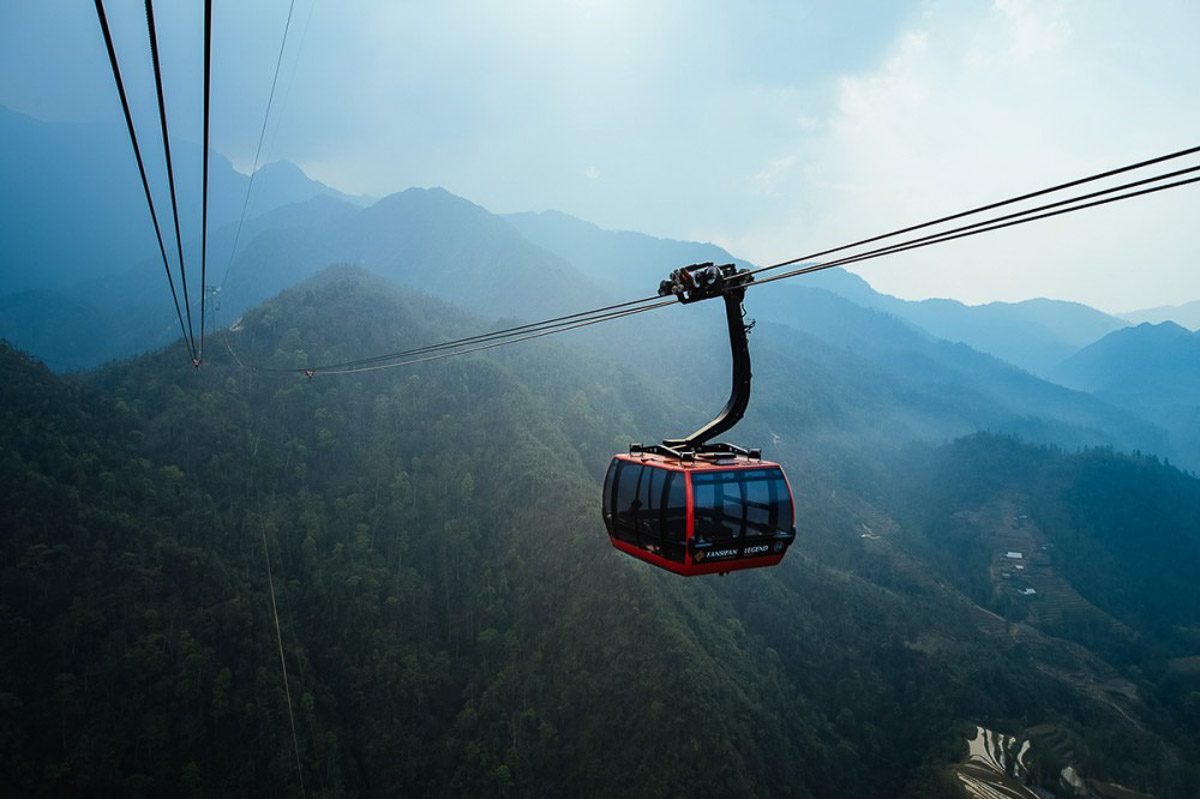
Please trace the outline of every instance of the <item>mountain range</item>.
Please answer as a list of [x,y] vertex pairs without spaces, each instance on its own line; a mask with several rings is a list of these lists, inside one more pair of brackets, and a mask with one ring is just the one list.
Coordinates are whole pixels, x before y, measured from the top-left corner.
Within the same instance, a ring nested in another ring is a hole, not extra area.
[[[147,261],[162,274],[157,245],[134,155],[124,129],[105,125],[80,125],[42,122],[0,106],[0,177],[7,189],[0,203],[0,241],[4,242],[5,269],[0,270],[0,295],[19,291],[63,288],[121,274]],[[254,176],[254,188],[248,208],[251,217],[317,196],[327,196],[362,206],[372,199],[350,196],[310,179],[289,162],[265,164]],[[183,140],[175,144],[173,154],[185,255],[192,263],[199,261],[200,193],[183,189],[201,185],[200,146]],[[235,170],[226,158],[214,153],[209,162],[209,229],[219,229],[240,220],[251,177]],[[175,249],[171,213],[161,152],[149,147],[144,156],[172,264]],[[215,262],[228,257],[228,248],[210,253]]]
[[[787,469],[797,498],[799,542],[779,568],[687,582],[620,555],[607,544],[596,497],[611,452],[710,414],[728,378],[715,356],[723,331],[697,324],[686,356],[652,364],[589,340],[546,340],[398,371],[308,378],[238,365],[292,365],[468,335],[487,320],[349,265],[331,268],[248,310],[201,369],[192,369],[180,344],[78,375],[57,376],[28,356],[0,345],[0,523],[8,532],[0,544],[0,786],[9,793],[258,793],[422,794],[961,797],[955,769],[977,724],[1030,741],[1028,786],[1060,793],[1069,772],[1093,798],[1143,792],[1167,799],[1196,795],[1200,623],[1192,579],[1199,564],[1200,481],[1149,456],[1034,446],[1007,435],[972,434],[949,443],[906,443],[912,431],[979,412],[970,396],[947,397],[877,371],[871,356],[777,322],[754,329],[755,397],[738,437],[761,442]],[[905,323],[858,307],[869,322],[911,332]],[[800,289],[834,305],[848,302],[820,289]]]
[[[882,401],[874,417],[857,420],[897,446],[909,440],[941,441],[980,429],[1019,434],[1035,441],[1071,447],[1099,445],[1155,453],[1191,469],[1200,469],[1193,407],[1186,397],[1167,403],[1134,402],[1070,377],[1069,357],[1122,329],[1123,321],[1077,304],[1043,300],[973,307],[947,300],[909,302],[874,292],[861,278],[838,268],[808,275],[803,282],[750,290],[747,306],[763,325],[758,336],[781,340],[780,348],[818,346],[829,371],[822,378]],[[268,165],[256,177],[251,214],[238,223],[237,191],[247,180],[217,158],[210,246],[221,291],[206,317],[210,324],[227,325],[245,310],[334,263],[353,263],[497,321],[541,318],[652,293],[665,272],[677,265],[712,260],[743,263],[711,244],[665,240],[634,232],[608,231],[561,213],[497,215],[440,189],[412,189],[375,201],[348,197],[307,178],[292,164]],[[62,370],[85,368],[168,344],[179,332],[161,269],[148,255],[137,262],[131,234],[112,237],[124,247],[126,263],[90,243],[83,248],[96,253],[84,278],[70,266],[86,256],[48,248],[46,263],[66,264],[54,287],[14,289],[31,282],[24,257],[6,258],[0,282],[0,335]],[[131,231],[143,205],[136,181],[96,154],[105,147],[122,150],[117,133],[42,123],[5,111],[0,122],[15,143],[2,167],[41,224],[88,231],[93,208],[125,212]],[[666,377],[674,391],[698,392],[699,407],[722,401],[719,364],[697,381],[671,370],[680,338],[722,350],[719,316],[700,309],[685,319],[676,313],[630,320],[611,330],[574,334],[603,352],[615,346]],[[33,252],[38,244],[27,233],[37,225],[18,225],[9,213],[11,253]],[[1184,357],[1162,379],[1192,368]],[[93,190],[73,193],[64,188],[72,180]],[[48,242],[71,242],[71,237],[46,235]],[[55,149],[75,156],[53,159]],[[103,226],[122,231],[115,218]]]
[[[263,167],[245,220],[235,191],[220,202],[210,242],[222,291],[212,299],[205,364],[189,366],[134,179],[75,154],[52,166],[54,148],[121,146],[113,132],[49,125],[5,112],[4,178],[30,205],[6,210],[0,284],[0,504],[0,794],[592,795],[963,797],[965,772],[980,779],[976,740],[1005,741],[1020,757],[993,757],[985,783],[1012,796],[1191,797],[1200,789],[1200,610],[1192,583],[1200,562],[1200,480],[1180,468],[1200,471],[1198,335],[1172,323],[1131,325],[1083,306],[1046,300],[972,307],[948,301],[908,302],[876,293],[858,276],[835,269],[746,291],[755,377],[751,403],[736,438],[785,466],[796,498],[798,542],[779,568],[685,581],[618,554],[606,542],[597,502],[608,458],[635,442],[683,434],[710,418],[729,393],[729,347],[722,308],[701,302],[469,356],[349,376],[320,371],[321,364],[397,351],[651,294],[672,267],[710,260],[748,265],[713,245],[603,229],[560,213],[498,215],[441,189],[411,189],[375,200],[342,196],[286,163]],[[227,188],[247,178],[221,166]],[[117,246],[97,244],[106,224]]]
[[1119,314],[1122,319],[1134,324],[1140,324],[1146,322],[1156,323],[1173,322],[1194,331],[1200,329],[1200,300],[1173,306],[1164,306]]

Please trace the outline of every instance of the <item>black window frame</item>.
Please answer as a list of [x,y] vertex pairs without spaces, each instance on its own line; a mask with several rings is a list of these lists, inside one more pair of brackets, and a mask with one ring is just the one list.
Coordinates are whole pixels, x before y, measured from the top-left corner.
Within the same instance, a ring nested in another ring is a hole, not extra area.
[[[792,501],[782,469],[775,467],[758,468],[702,471],[692,474],[692,486],[694,523],[693,538],[699,541],[741,544],[792,530]],[[750,488],[757,484],[764,484],[766,489],[765,503],[762,494]],[[753,519],[752,511],[766,511],[766,518]]]
[[686,475],[681,471],[662,467],[653,463],[640,463],[616,458],[605,477],[604,517],[610,536],[652,554],[680,563],[685,562],[687,534],[687,496]]

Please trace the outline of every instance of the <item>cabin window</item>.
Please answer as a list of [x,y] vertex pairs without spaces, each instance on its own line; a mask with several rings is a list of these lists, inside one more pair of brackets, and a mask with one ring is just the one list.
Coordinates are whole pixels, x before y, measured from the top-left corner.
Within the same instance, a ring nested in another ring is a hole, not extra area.
[[693,475],[693,490],[695,506],[696,537],[703,540],[727,540],[741,537],[744,517],[743,510],[743,495],[738,472],[712,472]]
[[686,478],[681,472],[618,460],[611,466],[606,479],[606,519],[609,523],[610,534],[619,540],[679,563],[684,563],[687,532],[687,509]]
[[671,471],[667,473],[663,493],[663,526],[664,538],[669,541],[676,541],[682,543],[686,540],[687,532],[687,502],[686,479],[683,473]]
[[791,528],[791,503],[781,470],[775,469],[746,469],[721,472],[698,473],[693,476],[696,536],[699,540],[718,541],[772,535],[781,530]]
[[603,492],[603,516],[607,525],[611,528],[613,509],[613,492],[616,473],[622,461],[614,459],[610,464],[605,477]]
[[685,545],[687,533],[687,511],[686,478],[683,473],[673,471],[659,470],[663,477],[660,493],[654,495],[659,498],[661,511],[662,555],[668,559],[682,564],[685,559]]
[[637,545],[637,518],[639,505],[638,489],[643,470],[642,465],[619,460],[615,480],[613,514],[614,518],[613,533],[617,538],[628,543]]
[[780,519],[780,488],[784,486],[778,474],[764,473],[756,471],[748,474],[743,484],[746,492],[746,536],[762,536],[774,534],[782,525]]

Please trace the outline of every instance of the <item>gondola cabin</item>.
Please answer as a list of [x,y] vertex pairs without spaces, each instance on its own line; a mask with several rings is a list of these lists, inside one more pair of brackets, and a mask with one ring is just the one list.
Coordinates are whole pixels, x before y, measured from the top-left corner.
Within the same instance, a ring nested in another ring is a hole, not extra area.
[[779,464],[741,455],[709,459],[684,460],[645,452],[615,455],[604,483],[603,515],[613,547],[658,567],[686,576],[719,573],[779,564],[795,537],[793,504],[790,487]]

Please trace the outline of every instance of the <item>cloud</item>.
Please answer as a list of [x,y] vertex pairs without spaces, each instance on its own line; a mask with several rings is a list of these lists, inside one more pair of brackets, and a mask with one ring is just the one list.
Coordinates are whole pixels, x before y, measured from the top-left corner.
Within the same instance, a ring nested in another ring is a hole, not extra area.
[[[865,4],[779,0],[742,4],[592,0],[416,3],[364,0],[333,4],[302,0],[297,2],[261,160],[291,159],[324,182],[349,192],[383,195],[412,186],[441,185],[496,211],[556,208],[612,228],[725,242],[737,255],[767,264],[1194,143],[1200,124],[1200,50],[1194,46],[1200,8],[1193,0],[1160,0],[1135,6],[1121,0],[1015,0]],[[863,268],[868,279],[901,296],[947,295],[970,299],[1064,296],[1114,307],[1200,297],[1200,271],[1191,270],[1200,189],[989,237]],[[45,118],[121,122],[93,11],[86,5],[53,0],[0,10],[0,102]],[[213,147],[244,169],[253,159],[289,1],[266,0],[215,9]],[[188,4],[167,4],[159,13],[173,132],[198,140],[199,42],[197,12]],[[145,26],[135,7],[109,14],[137,94],[139,126],[157,123],[145,56]],[[1131,288],[1120,271],[1136,257],[1145,277]],[[581,168],[604,176],[580,181]]]
[[[820,219],[808,229],[821,246],[843,243],[1195,144],[1200,120],[1194,98],[1200,95],[1200,60],[1192,47],[1170,59],[1114,60],[1110,40],[1121,37],[1123,55],[1162,48],[1162,18],[1153,26],[1129,18],[1133,10],[1120,4],[998,0],[992,7],[931,4],[905,27],[877,68],[842,78],[822,142],[796,152],[806,165],[806,199],[793,205],[797,225],[805,208],[820,208]],[[1113,310],[1200,298],[1200,276],[1184,273],[1200,243],[1194,220],[1200,213],[1200,190],[1185,188],[1163,197],[1121,205],[885,259],[861,267],[861,273],[880,289],[906,297],[947,296],[973,301],[1051,296],[1078,299]],[[739,237],[752,249],[751,257],[765,262],[785,251],[786,235]],[[1197,14],[1184,5],[1169,4],[1196,29]],[[1147,257],[1155,266],[1128,273],[1131,260]]]
[[751,192],[769,197],[779,196],[779,186],[789,173],[796,165],[798,160],[796,154],[791,154],[769,160],[763,169],[756,173],[751,180],[752,185]]

